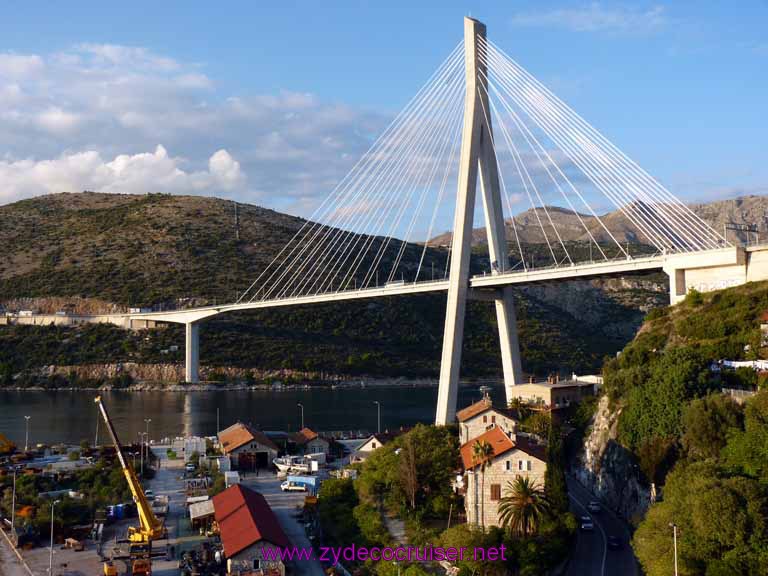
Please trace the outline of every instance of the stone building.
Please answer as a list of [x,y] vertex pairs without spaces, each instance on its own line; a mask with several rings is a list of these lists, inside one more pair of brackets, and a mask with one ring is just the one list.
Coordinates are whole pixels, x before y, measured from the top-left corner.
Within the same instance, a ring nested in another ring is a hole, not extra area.
[[481,400],[457,412],[456,416],[459,424],[459,440],[462,444],[467,442],[471,439],[479,436],[491,428],[497,427],[503,430],[507,436],[514,440],[517,427],[517,422],[510,410],[494,408],[489,396],[485,395]]
[[[499,502],[508,490],[508,483],[514,481],[517,476],[528,477],[543,488],[546,470],[546,448],[525,438],[517,437],[513,440],[499,427],[493,427],[487,431],[463,444],[460,450],[464,470],[465,508],[468,523],[487,527],[499,525],[498,512]],[[474,458],[473,447],[477,442],[487,442],[493,450],[492,455],[487,459],[485,469],[481,468],[481,463]]]

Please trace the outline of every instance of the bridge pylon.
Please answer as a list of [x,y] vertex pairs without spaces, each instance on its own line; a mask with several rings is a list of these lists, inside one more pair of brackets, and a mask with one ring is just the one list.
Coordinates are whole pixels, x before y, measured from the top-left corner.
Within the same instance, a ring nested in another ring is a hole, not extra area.
[[[451,424],[455,419],[463,341],[464,322],[469,285],[470,259],[477,182],[479,173],[492,271],[496,274],[508,271],[508,260],[498,170],[488,98],[487,69],[480,54],[486,33],[485,24],[468,17],[464,19],[464,34],[466,91],[453,238],[436,418],[436,425]],[[496,293],[495,302],[507,401],[512,398],[512,388],[523,380],[513,295],[511,287],[503,287]]]

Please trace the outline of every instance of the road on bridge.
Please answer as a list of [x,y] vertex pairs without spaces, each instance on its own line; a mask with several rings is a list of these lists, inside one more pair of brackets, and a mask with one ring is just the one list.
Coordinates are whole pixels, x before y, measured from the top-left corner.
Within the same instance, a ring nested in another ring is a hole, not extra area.
[[[590,501],[597,499],[576,480],[569,476],[567,480],[572,512],[579,518],[585,515],[591,516],[596,529],[592,532],[578,531],[577,538],[573,546],[567,572],[567,576],[636,576],[640,573],[634,554],[629,542],[630,534],[627,525],[604,506],[600,513],[588,513],[587,506]],[[618,536],[621,540],[621,548],[613,551],[606,546],[608,536]]]

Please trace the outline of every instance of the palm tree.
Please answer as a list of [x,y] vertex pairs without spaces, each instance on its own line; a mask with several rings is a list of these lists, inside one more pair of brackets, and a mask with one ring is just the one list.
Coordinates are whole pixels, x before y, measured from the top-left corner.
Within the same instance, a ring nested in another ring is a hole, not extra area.
[[505,496],[501,498],[498,510],[501,525],[522,536],[528,536],[536,532],[542,520],[550,509],[543,487],[527,477],[518,476],[515,480],[507,483]]
[[475,442],[472,447],[472,458],[474,463],[479,465],[481,476],[481,495],[480,499],[481,507],[481,525],[484,529],[484,510],[485,494],[484,489],[485,471],[489,464],[490,460],[494,453],[492,445],[488,442],[484,440]]

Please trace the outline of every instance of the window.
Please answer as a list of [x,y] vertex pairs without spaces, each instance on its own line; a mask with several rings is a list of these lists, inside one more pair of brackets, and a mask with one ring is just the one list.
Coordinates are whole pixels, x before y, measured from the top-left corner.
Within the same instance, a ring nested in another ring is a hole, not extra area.
[[496,416],[494,415],[492,415],[491,420],[492,423],[495,423],[496,421]]
[[487,415],[484,415],[483,418],[483,423],[487,423]]
[[501,484],[491,484],[490,489],[490,501],[497,501],[501,499]]
[[509,471],[512,469],[512,464],[510,460],[508,460],[505,462],[506,466],[506,470]]
[[519,460],[518,463],[518,470],[520,471],[524,470],[524,462],[523,460]]
[[374,451],[376,448],[377,447],[376,442],[372,442],[371,447]]

